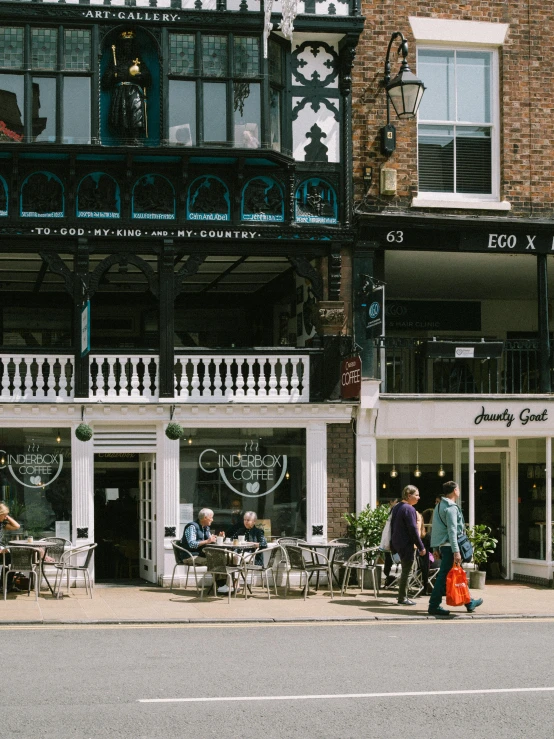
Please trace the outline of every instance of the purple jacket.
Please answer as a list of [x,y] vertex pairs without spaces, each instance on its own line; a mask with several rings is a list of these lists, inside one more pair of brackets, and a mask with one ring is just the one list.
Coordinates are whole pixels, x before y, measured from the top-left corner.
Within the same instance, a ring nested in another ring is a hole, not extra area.
[[391,551],[399,554],[402,560],[413,559],[415,553],[414,544],[418,551],[424,549],[424,545],[419,535],[417,528],[417,520],[415,508],[407,503],[402,501],[395,506],[392,511],[391,528],[392,532],[391,537]]

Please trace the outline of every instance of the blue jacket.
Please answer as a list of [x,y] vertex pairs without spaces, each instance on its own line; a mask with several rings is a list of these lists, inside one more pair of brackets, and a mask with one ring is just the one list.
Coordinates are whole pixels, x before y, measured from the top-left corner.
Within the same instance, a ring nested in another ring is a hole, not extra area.
[[465,525],[463,515],[458,505],[452,500],[448,498],[442,497],[439,503],[434,510],[432,522],[431,541],[431,547],[436,548],[443,546],[450,546],[453,552],[459,552],[458,537],[464,533]]

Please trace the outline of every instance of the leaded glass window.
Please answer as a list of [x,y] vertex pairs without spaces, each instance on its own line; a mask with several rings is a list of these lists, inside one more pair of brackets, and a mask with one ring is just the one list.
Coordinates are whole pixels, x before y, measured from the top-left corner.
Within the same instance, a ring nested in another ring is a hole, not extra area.
[[170,73],[177,75],[193,75],[195,70],[195,37],[191,34],[170,34],[169,40],[170,52]]
[[90,31],[83,29],[66,29],[65,34],[64,63],[65,70],[78,71],[86,71],[90,70],[91,40]]
[[270,81],[279,85],[283,83],[283,75],[282,50],[280,45],[274,42],[269,42],[269,73]]
[[24,59],[24,46],[23,42],[24,34],[24,28],[19,28],[4,27],[0,29],[0,67],[7,68],[22,68]]
[[245,77],[255,76],[259,75],[259,40],[255,37],[239,37],[234,37],[234,71],[235,75]]
[[227,37],[219,36],[204,35],[202,39],[202,67],[204,75],[214,77],[225,76],[227,73]]
[[32,67],[36,69],[54,70],[57,66],[57,30],[48,28],[32,28],[31,33]]

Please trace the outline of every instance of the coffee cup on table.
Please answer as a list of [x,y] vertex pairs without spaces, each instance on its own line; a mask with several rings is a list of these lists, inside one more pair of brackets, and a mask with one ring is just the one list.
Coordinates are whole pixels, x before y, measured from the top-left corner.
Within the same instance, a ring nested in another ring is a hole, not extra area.
[[222,545],[224,542],[224,537],[222,536],[217,536],[216,538],[216,542],[218,545]]
[[245,535],[240,535],[239,534],[238,539],[239,544],[245,542]]
[[33,538],[34,537],[30,536],[27,538],[27,542],[31,543],[33,542]]

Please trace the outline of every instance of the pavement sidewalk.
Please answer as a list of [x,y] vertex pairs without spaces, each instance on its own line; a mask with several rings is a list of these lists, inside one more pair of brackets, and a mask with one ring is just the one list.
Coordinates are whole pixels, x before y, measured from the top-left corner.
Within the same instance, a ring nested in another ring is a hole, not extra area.
[[[381,591],[379,598],[352,588],[342,597],[338,594],[331,600],[326,589],[316,593],[313,589],[305,602],[299,588],[292,589],[286,600],[280,588],[278,597],[269,599],[259,587],[254,588],[254,595],[245,600],[243,595],[231,599],[230,606],[226,597],[199,599],[193,589],[178,590],[173,593],[148,583],[133,585],[96,585],[92,599],[86,596],[84,588],[72,589],[70,595],[58,600],[43,591],[38,601],[24,593],[9,593],[7,601],[0,600],[0,625],[25,624],[42,624],[197,623],[332,621],[418,620],[432,618],[427,615],[428,597],[419,597],[414,607],[401,607],[396,604],[396,591]],[[474,597],[483,597],[484,604],[470,615],[463,608],[451,609],[457,619],[513,617],[554,617],[554,589],[520,583],[499,581],[488,584],[483,591],[473,591]]]

